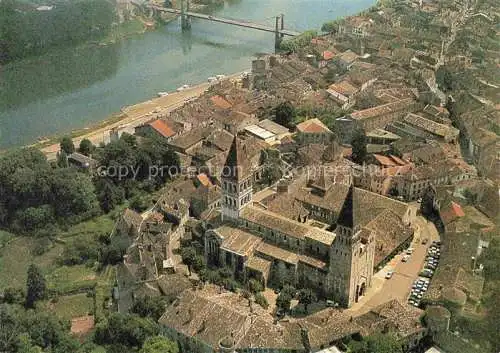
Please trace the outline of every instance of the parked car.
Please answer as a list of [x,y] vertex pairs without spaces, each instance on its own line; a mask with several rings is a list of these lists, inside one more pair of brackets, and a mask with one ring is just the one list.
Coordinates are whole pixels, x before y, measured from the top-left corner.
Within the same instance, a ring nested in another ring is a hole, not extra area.
[[430,278],[433,276],[433,270],[429,269],[423,269],[425,270],[421,271],[419,275],[423,277]]
[[414,249],[413,248],[409,248],[406,250],[406,254],[411,255],[413,253]]
[[410,258],[411,256],[407,254],[403,256],[401,261],[403,262],[407,262]]
[[334,301],[330,300],[326,300],[326,306],[329,307],[336,307],[337,305]]
[[390,270],[386,273],[385,278],[388,279],[392,278],[392,277],[394,273],[394,271]]
[[422,245],[426,245],[428,242],[428,238],[424,238],[426,239],[423,239],[421,243]]

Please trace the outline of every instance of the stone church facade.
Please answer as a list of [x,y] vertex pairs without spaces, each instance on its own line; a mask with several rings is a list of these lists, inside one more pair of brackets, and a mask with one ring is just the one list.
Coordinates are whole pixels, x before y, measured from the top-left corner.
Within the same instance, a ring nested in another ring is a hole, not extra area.
[[374,265],[375,239],[369,230],[360,226],[357,219],[361,210],[357,203],[357,189],[350,185],[335,225],[322,228],[269,211],[260,205],[252,202],[252,169],[246,158],[245,142],[239,138],[235,137],[227,158],[221,180],[223,192],[221,210],[222,225],[206,232],[204,241],[206,262],[213,265],[232,268],[237,278],[244,280],[255,278],[262,281],[264,285],[280,285],[288,283],[300,288],[310,288],[346,307],[358,301],[371,285]]

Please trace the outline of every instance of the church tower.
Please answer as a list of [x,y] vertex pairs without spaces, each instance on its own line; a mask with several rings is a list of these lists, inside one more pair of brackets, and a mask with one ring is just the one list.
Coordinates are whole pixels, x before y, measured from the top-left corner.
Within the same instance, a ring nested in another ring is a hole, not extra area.
[[235,136],[231,146],[221,175],[222,191],[222,220],[232,220],[236,221],[239,218],[241,210],[252,201],[252,181],[253,175],[251,165],[248,156],[247,148],[243,140]]
[[375,241],[371,233],[368,229],[361,227],[361,219],[363,210],[359,208],[359,197],[358,192],[355,187],[351,184],[337,219],[336,236],[335,240],[330,251],[330,265],[331,285],[334,298],[340,302],[345,306],[350,307],[353,303],[358,302],[359,298],[365,294],[367,288],[371,286],[373,272],[375,249]]

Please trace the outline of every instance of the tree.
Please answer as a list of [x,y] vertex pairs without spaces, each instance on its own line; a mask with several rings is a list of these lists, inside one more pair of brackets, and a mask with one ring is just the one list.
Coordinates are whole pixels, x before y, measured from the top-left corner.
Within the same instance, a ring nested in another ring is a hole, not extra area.
[[17,352],[20,353],[42,353],[42,351],[41,347],[34,345],[31,339],[27,333],[22,333],[24,334],[19,335],[17,348]]
[[427,216],[427,217],[432,215],[434,210],[433,206],[434,194],[433,190],[429,187],[424,191],[421,202],[420,207],[420,208],[422,215]]
[[183,263],[188,267],[189,275],[191,275],[191,269],[196,260],[196,252],[194,248],[190,247],[185,247],[181,249],[181,255]]
[[277,307],[287,313],[290,309],[291,301],[295,296],[296,291],[294,287],[290,285],[284,285],[281,291],[276,300],[276,305]]
[[249,290],[243,289],[240,292],[241,296],[246,299],[248,303],[248,306],[251,308],[252,301],[251,303],[252,294]]
[[46,286],[45,279],[40,269],[36,265],[32,264],[28,267],[27,276],[27,287],[25,307],[29,308],[33,308],[36,301],[46,298]]
[[63,218],[78,216],[85,218],[96,215],[99,211],[99,206],[95,192],[95,188],[90,178],[87,174],[81,173],[71,168],[69,169],[55,169],[52,179],[52,193],[53,203],[56,214],[59,218]]
[[247,286],[248,290],[252,293],[255,294],[264,290],[264,286],[263,286],[262,282],[261,282],[253,278],[248,281]]
[[97,344],[104,345],[121,345],[132,348],[138,348],[142,347],[147,338],[158,334],[158,326],[151,320],[147,318],[142,318],[136,315],[116,313],[112,313],[106,321],[100,322],[96,327],[94,338],[94,340]]
[[436,81],[439,87],[445,91],[446,92],[451,91],[454,87],[453,75],[452,74],[447,68],[442,66],[437,70],[436,75]]
[[124,189],[120,185],[116,185],[113,181],[107,178],[103,177],[95,181],[95,186],[97,194],[97,198],[99,202],[101,208],[106,214],[122,203],[125,199],[125,194]]
[[60,150],[65,152],[68,156],[69,155],[75,152],[75,147],[71,137],[68,137],[66,136],[62,138],[60,144]]
[[367,154],[367,142],[365,132],[361,129],[355,129],[353,133],[351,142],[352,148],[352,157],[355,162],[359,164],[363,163],[366,158]]
[[173,342],[162,336],[156,336],[154,337],[150,337],[145,341],[140,353],[178,353],[179,351],[177,344]]
[[104,265],[109,264],[114,265],[122,261],[123,258],[130,243],[129,239],[125,236],[113,236],[109,244],[101,249],[100,256],[99,254],[100,262]]
[[12,304],[23,304],[25,301],[26,296],[25,291],[21,288],[17,288],[9,287],[4,290],[3,302],[5,303]]
[[301,289],[299,292],[299,303],[303,305],[304,305],[304,309],[307,314],[308,311],[308,307],[312,302],[316,300],[316,296],[315,295],[312,291],[311,289]]
[[274,110],[275,122],[286,127],[292,127],[294,119],[296,115],[296,112],[294,107],[291,103],[287,101],[278,105]]
[[146,296],[143,298],[141,298],[135,301],[131,309],[131,312],[137,314],[142,317],[151,317],[154,321],[158,321],[158,320],[165,311],[165,306],[166,302],[164,297],[154,297]]
[[378,100],[373,91],[369,90],[366,90],[360,94],[356,99],[356,105],[357,109],[361,110],[366,109],[377,106],[378,104]]
[[63,150],[61,150],[57,155],[56,163],[59,168],[65,168],[69,167],[68,156],[68,154]]
[[255,302],[263,308],[266,309],[269,307],[268,301],[267,300],[262,293],[257,293],[253,296],[255,297]]
[[79,146],[79,152],[87,156],[89,156],[93,151],[95,147],[94,146],[90,140],[86,138],[85,138],[81,140]]
[[401,353],[403,352],[401,344],[398,341],[396,336],[392,334],[386,334],[378,333],[373,335],[365,337],[362,341],[357,341],[353,340],[348,343],[348,347],[350,352],[355,353],[370,353],[374,352],[379,353]]
[[276,300],[276,304],[277,308],[278,308],[284,311],[284,312],[288,312],[290,309],[292,297],[288,292],[282,291],[281,291]]

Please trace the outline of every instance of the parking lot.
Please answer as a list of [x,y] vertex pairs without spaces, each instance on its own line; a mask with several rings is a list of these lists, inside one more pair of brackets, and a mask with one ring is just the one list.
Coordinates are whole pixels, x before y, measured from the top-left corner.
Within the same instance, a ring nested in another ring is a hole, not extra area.
[[419,277],[414,281],[409,295],[408,302],[411,305],[418,307],[420,303],[423,296],[427,290],[431,279],[439,263],[441,243],[438,241],[433,241],[427,251],[422,271],[419,273]]
[[[433,241],[439,241],[439,235],[434,225],[423,218],[418,216],[415,226],[415,235],[413,243],[410,247],[413,248],[412,254],[408,257],[406,262],[402,261],[404,254],[398,254],[381,270],[374,275],[372,286],[367,292],[366,296],[361,298],[350,310],[362,313],[366,312],[373,308],[390,300],[396,299],[403,303],[407,301],[411,290],[424,266],[427,253]],[[394,271],[390,279],[385,278],[388,271]],[[423,239],[427,239],[427,243],[422,245]]]

